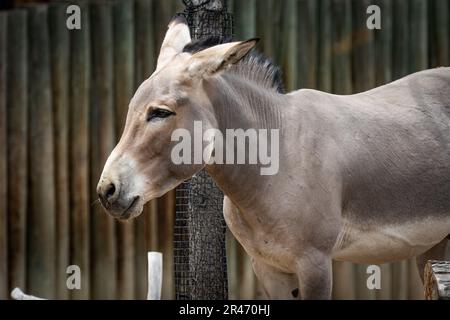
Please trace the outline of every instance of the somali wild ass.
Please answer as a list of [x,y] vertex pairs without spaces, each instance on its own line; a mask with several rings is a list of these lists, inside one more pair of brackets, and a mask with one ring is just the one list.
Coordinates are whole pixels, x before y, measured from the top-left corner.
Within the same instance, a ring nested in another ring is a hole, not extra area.
[[[450,227],[450,68],[441,68],[416,73],[387,85],[360,94],[341,96],[310,90],[301,90],[285,94],[278,91],[278,69],[261,59],[247,54],[256,45],[256,40],[208,46],[208,41],[192,43],[188,28],[183,19],[172,20],[162,46],[155,73],[140,86],[131,102],[122,138],[108,159],[98,186],[98,193],[104,207],[113,216],[124,220],[139,216],[145,203],[166,193],[202,169],[206,169],[224,193],[224,215],[229,228],[251,257],[254,269],[270,298],[293,298],[318,299],[331,297],[332,259],[359,263],[383,263],[416,256],[421,273],[426,259],[444,259]],[[260,165],[200,164],[174,164],[171,160],[171,151],[175,144],[170,137],[173,131],[180,128],[193,131],[193,121],[201,121],[204,130],[213,128],[222,131],[231,128],[279,129],[279,172],[275,175],[260,175]]]

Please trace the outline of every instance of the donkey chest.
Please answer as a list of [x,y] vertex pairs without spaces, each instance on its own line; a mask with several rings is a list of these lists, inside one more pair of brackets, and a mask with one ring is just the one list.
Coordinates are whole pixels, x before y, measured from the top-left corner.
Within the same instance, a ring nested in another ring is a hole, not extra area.
[[255,220],[248,220],[243,217],[246,215],[241,212],[232,204],[225,201],[224,210],[224,215],[227,225],[234,236],[251,257],[274,267],[284,272],[292,272],[292,268],[294,264],[294,251],[287,240],[288,233],[282,228],[278,228],[265,223],[263,219],[255,218]]
[[295,266],[295,250],[290,250],[292,249],[286,242],[276,238],[269,234],[249,233],[242,233],[241,230],[234,228],[230,228],[231,231],[250,257],[273,267],[283,272],[290,273],[296,272],[293,266]]

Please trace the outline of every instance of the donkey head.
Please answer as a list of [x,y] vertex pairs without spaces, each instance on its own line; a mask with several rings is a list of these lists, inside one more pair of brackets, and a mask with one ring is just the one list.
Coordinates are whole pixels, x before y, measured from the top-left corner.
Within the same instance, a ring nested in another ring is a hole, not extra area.
[[171,161],[171,152],[176,143],[171,140],[172,133],[178,129],[185,129],[194,137],[194,121],[201,121],[203,131],[217,127],[213,108],[209,98],[202,88],[204,80],[216,76],[223,70],[242,59],[256,44],[255,40],[222,44],[191,54],[183,51],[184,47],[191,42],[189,29],[183,18],[176,18],[170,24],[161,48],[156,70],[150,78],[143,82],[130,102],[125,127],[121,139],[107,160],[97,188],[97,193],[104,208],[114,217],[125,220],[138,216],[141,212],[145,203],[168,192],[203,168],[205,164],[177,165]]

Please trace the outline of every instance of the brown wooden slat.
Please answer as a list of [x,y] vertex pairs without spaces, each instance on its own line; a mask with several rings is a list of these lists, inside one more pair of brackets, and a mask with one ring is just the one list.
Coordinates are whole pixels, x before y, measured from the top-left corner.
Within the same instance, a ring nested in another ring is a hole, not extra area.
[[253,38],[257,36],[256,28],[257,20],[257,14],[256,10],[257,6],[257,0],[249,0],[243,1],[239,0],[235,0],[232,4],[232,9],[234,21],[235,30],[235,34],[236,40],[245,40]]
[[89,10],[89,6],[83,2],[76,2],[81,8],[81,29],[70,32],[71,40],[70,79],[70,115],[69,136],[70,144],[69,155],[70,180],[71,238],[70,246],[71,255],[70,259],[71,263],[80,267],[81,271],[81,290],[71,290],[72,299],[88,299],[90,295],[90,250],[89,246],[90,240],[90,215],[89,178],[89,115],[91,63]]
[[159,203],[160,201],[156,199],[150,202],[147,206],[147,210],[145,218],[146,232],[145,237],[146,235],[146,245],[147,251],[158,251],[159,245],[158,238],[159,240],[159,231],[158,227],[159,215]]
[[[271,24],[273,31],[274,38],[273,39],[273,50],[274,48],[273,54],[269,55],[269,56],[275,63],[279,65],[282,60],[283,39],[280,35],[283,30],[283,22],[284,18],[283,16],[284,8],[285,4],[281,1],[274,1],[272,5],[271,18]],[[310,0],[305,0],[308,1]]]
[[50,50],[52,78],[52,96],[54,120],[55,166],[55,189],[57,190],[56,205],[56,295],[57,299],[66,299],[70,296],[67,289],[66,280],[67,277],[66,270],[69,264],[69,251],[70,227],[69,222],[70,218],[69,197],[69,134],[68,130],[69,120],[69,56],[70,44],[69,31],[65,26],[67,17],[65,5],[53,5],[49,7],[49,14]]
[[261,51],[269,57],[275,57],[275,53],[274,42],[275,31],[273,27],[273,24],[274,4],[277,0],[260,0],[256,2],[257,6],[257,33],[261,40],[258,46]]
[[378,86],[389,83],[392,79],[392,60],[393,50],[392,52],[393,44],[393,5],[392,0],[378,0],[374,3],[379,6],[381,10],[381,30],[375,30],[375,65],[376,63],[375,78],[376,86]]
[[7,63],[8,93],[7,99],[8,119],[7,123],[8,135],[8,195],[9,259],[9,288],[19,287],[26,288],[26,218],[28,181],[27,180],[27,128],[28,74],[27,70],[28,48],[27,12],[20,10],[8,11],[8,42]]
[[353,92],[352,83],[351,70],[352,72],[351,61],[352,33],[352,27],[351,0],[333,0],[332,9],[334,19],[333,22],[333,44],[332,48],[333,82],[333,92],[339,94],[349,94]]
[[403,77],[408,73],[409,67],[409,56],[408,52],[409,48],[409,0],[393,0],[393,47],[393,79],[397,79]]
[[429,17],[431,27],[430,34],[430,67],[446,66],[450,65],[450,24],[449,18],[450,16],[450,5],[448,0],[433,0],[428,3],[429,7]]
[[94,204],[91,208],[91,299],[113,299],[117,298],[116,277],[117,273],[116,258],[117,248],[116,239],[115,220],[104,211],[97,200],[96,187],[106,161],[114,147],[116,139],[115,126],[115,116],[113,100],[114,95],[113,36],[113,23],[111,3],[105,2],[91,4],[90,11],[92,66],[92,102],[90,108],[90,196],[90,202]]
[[311,0],[298,0],[297,15],[303,17],[298,20],[298,29],[296,33],[297,37],[298,51],[298,88],[316,88],[317,82],[317,33],[318,26],[317,15],[317,1]]
[[7,77],[6,79],[7,68],[7,14],[3,12],[0,12],[0,300],[7,299],[8,295],[8,239],[7,194],[7,111],[6,106],[7,84]]
[[321,0],[319,3],[319,29],[318,33],[319,41],[318,47],[317,88],[322,91],[331,92],[333,87],[332,82],[332,21],[333,17],[332,12],[332,0]]
[[[122,0],[115,3],[113,8],[114,44],[114,69],[115,81],[114,85],[115,93],[116,131],[117,137],[121,136],[125,121],[128,109],[128,105],[133,95],[134,91],[134,27],[133,23],[134,15],[134,1],[126,0]],[[119,299],[133,299],[135,292],[134,274],[135,270],[134,223],[132,222],[118,224],[117,232],[118,236],[117,240],[118,256],[118,286],[117,290]]]
[[27,226],[28,230],[27,235],[28,258],[27,265],[27,286],[30,293],[51,299],[55,297],[55,232],[55,185],[53,127],[53,120],[51,90],[50,52],[48,25],[46,22],[48,18],[47,6],[37,5],[27,8],[29,15],[29,60],[29,79],[34,84],[29,86],[28,117],[29,130],[28,135],[28,141],[29,159],[28,163],[29,173],[29,201]]
[[409,41],[410,63],[410,73],[426,69],[428,66],[428,18],[428,0],[411,0],[409,4],[410,6],[410,37]]
[[282,44],[282,55],[280,68],[281,66],[283,70],[284,82],[287,91],[292,91],[298,87],[298,79],[297,75],[298,65],[298,45],[296,40],[297,36],[296,36],[298,27],[297,12],[297,0],[287,0],[284,5],[283,20],[283,28],[281,38],[283,39]]
[[155,60],[154,26],[152,22],[154,9],[154,1],[144,0],[136,0],[135,3],[135,74],[135,89],[146,79],[152,74],[155,68],[156,58]]
[[154,9],[153,15],[154,32],[155,56],[158,57],[161,45],[163,41],[169,22],[176,12],[175,9],[176,0],[166,0],[164,1],[156,1]]
[[147,289],[148,285],[146,280],[147,278],[147,248],[145,235],[146,229],[146,219],[145,215],[147,210],[146,208],[141,215],[136,219],[134,221],[134,229],[135,257],[134,266],[133,281],[135,284],[135,290],[134,295],[136,300],[145,300],[147,297]]
[[366,9],[370,6],[371,2],[370,0],[352,0],[352,7],[353,24],[352,29],[352,48],[353,80],[353,92],[356,93],[366,91],[375,87],[375,53],[374,30],[369,30],[366,25],[368,16],[366,13]]

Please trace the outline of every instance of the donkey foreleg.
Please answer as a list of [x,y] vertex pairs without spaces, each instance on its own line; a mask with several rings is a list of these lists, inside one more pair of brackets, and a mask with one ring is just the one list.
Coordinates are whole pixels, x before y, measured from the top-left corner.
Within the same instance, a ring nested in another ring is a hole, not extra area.
[[269,299],[278,300],[286,300],[299,299],[299,292],[297,276],[295,274],[282,272],[265,263],[261,262],[256,259],[252,258],[252,262],[254,271],[258,279],[262,285],[264,292]]
[[299,258],[297,264],[297,273],[300,289],[300,294],[302,299],[307,300],[313,299],[316,300],[322,300],[331,299],[332,285],[332,259],[327,255],[319,251],[311,251]]

